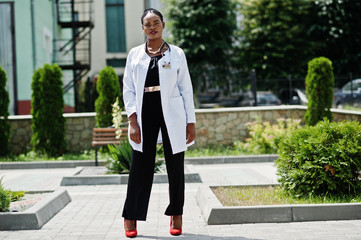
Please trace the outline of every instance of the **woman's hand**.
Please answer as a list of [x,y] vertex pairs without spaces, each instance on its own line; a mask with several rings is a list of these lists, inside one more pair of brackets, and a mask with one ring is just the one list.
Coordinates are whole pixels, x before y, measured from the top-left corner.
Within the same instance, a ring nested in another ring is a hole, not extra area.
[[141,139],[140,128],[137,122],[137,118],[136,113],[133,113],[129,118],[130,123],[129,130],[130,139],[134,142],[138,144],[142,143],[141,142]]
[[188,123],[186,129],[186,138],[187,140],[186,144],[188,144],[195,140],[196,135],[195,124],[193,123]]

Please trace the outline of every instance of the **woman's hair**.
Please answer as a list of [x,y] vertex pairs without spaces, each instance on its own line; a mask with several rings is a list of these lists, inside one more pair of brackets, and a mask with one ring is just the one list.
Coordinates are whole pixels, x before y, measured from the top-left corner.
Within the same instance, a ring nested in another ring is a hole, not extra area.
[[163,17],[162,13],[157,10],[153,8],[149,8],[145,9],[141,17],[141,24],[143,24],[143,20],[145,16],[149,13],[153,13],[159,16],[162,22],[163,22]]

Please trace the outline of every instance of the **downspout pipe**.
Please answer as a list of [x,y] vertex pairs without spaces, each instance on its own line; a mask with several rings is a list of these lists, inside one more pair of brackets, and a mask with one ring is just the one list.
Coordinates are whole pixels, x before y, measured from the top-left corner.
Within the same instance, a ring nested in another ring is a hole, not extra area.
[[36,38],[35,19],[34,4],[34,0],[32,0],[30,1],[31,17],[31,24],[32,38],[32,42],[33,60],[33,71],[37,70],[36,69]]
[[52,1],[52,9],[53,23],[52,46],[52,63],[56,63],[57,59],[56,41],[57,37],[57,18],[58,20],[57,11],[57,2],[59,1]]

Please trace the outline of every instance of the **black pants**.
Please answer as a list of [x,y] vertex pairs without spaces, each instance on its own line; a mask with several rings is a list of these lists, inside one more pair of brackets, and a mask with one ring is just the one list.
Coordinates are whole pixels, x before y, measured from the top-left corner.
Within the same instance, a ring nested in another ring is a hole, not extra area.
[[132,160],[128,183],[127,195],[122,215],[125,219],[136,220],[146,220],[149,201],[153,180],[156,152],[157,136],[161,128],[163,145],[169,184],[169,204],[164,215],[182,215],[184,203],[184,152],[173,154],[164,119],[160,99],[160,92],[149,92],[144,94],[143,100],[142,115],[143,152],[132,150]]

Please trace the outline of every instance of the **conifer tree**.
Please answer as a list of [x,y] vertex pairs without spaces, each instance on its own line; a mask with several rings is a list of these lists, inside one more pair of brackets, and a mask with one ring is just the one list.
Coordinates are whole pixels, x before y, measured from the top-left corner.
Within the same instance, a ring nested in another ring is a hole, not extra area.
[[52,157],[60,156],[66,151],[65,132],[65,118],[63,117],[64,105],[62,84],[62,73],[60,67],[55,64],[51,65],[45,64],[43,68],[36,70],[33,76],[32,88],[33,92],[32,99],[32,104],[33,126],[32,124],[33,134],[32,143],[35,151],[46,154]]
[[6,89],[6,84],[7,80],[6,73],[2,67],[0,65],[0,156],[4,156],[8,155],[10,151],[9,146],[11,127],[8,121],[9,111],[8,109],[9,105],[9,95]]
[[330,110],[332,106],[333,100],[333,95],[334,77],[332,63],[328,58],[322,57],[311,59],[311,61],[308,64],[308,72],[306,78],[306,90],[307,96],[309,101],[307,110],[305,114],[305,121],[307,125],[315,125],[324,118],[326,118],[332,121],[332,115]]
[[96,119],[96,123],[98,127],[107,127],[112,126],[113,122],[112,121],[112,105],[116,100],[118,96],[120,99],[120,86],[117,75],[115,71],[112,67],[108,66],[100,71],[98,79],[96,88],[99,95],[95,102]]

